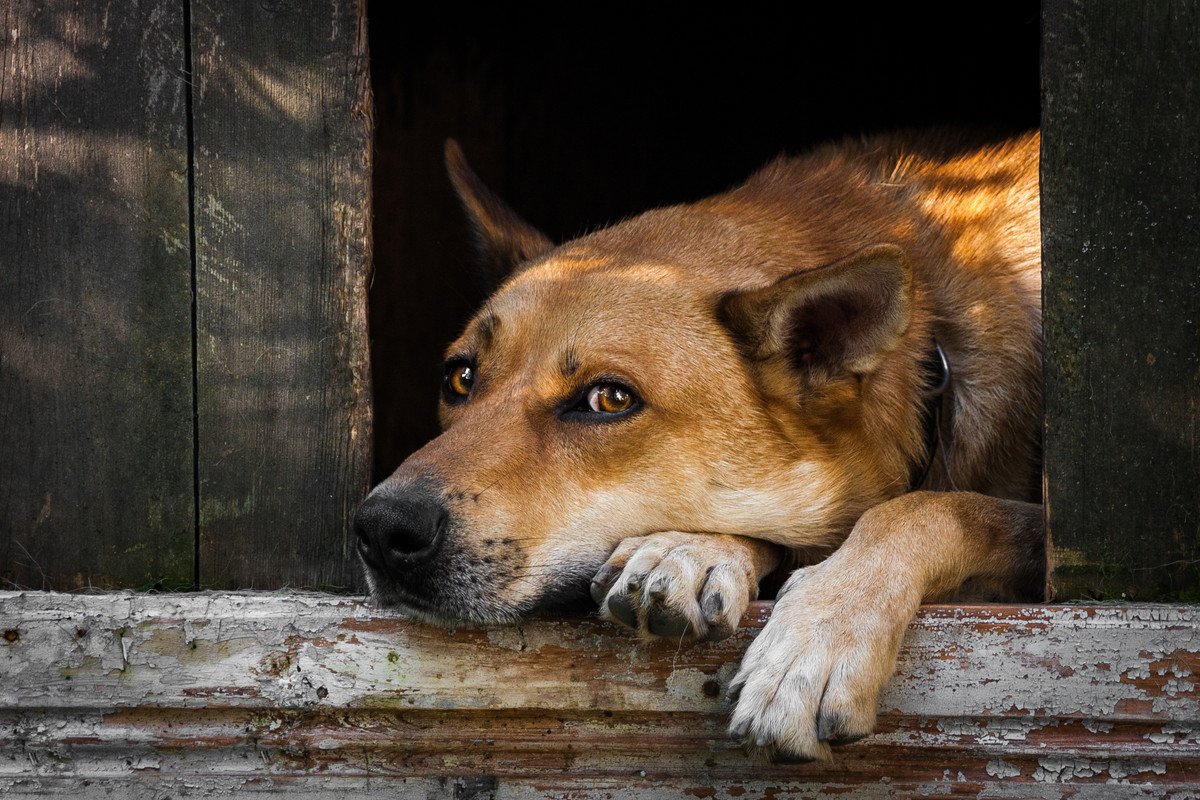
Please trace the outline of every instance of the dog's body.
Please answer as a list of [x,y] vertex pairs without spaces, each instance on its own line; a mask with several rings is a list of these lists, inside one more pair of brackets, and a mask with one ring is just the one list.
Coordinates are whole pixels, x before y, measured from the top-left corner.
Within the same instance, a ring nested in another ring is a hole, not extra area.
[[[555,248],[482,186],[453,147],[447,151],[452,177],[491,260],[515,270],[449,351],[442,411],[445,431],[381,485],[359,511],[360,545],[375,596],[435,620],[510,621],[589,587],[606,615],[653,635],[716,637],[729,634],[765,575],[779,567],[830,558],[794,573],[782,590],[771,621],[749,650],[737,679],[733,729],[755,743],[804,758],[870,732],[878,692],[891,672],[901,635],[920,602],[971,591],[1036,599],[1044,579],[1040,507],[1040,254],[1036,133],[1003,142],[971,146],[947,137],[886,137],[822,148],[803,158],[777,160],[735,190],[691,205],[659,209]],[[931,400],[928,364],[941,345],[953,376],[945,396]]]

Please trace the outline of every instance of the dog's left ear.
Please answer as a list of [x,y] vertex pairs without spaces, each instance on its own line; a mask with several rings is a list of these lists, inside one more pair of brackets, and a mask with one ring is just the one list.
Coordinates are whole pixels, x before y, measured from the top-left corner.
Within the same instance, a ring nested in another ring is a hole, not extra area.
[[461,148],[455,140],[447,139],[444,151],[446,166],[451,182],[471,222],[477,241],[479,251],[490,277],[498,282],[512,272],[520,265],[552,249],[554,245],[547,237],[524,220],[498,196],[489,189],[469,166]]
[[790,275],[767,287],[728,295],[721,302],[719,313],[751,361],[781,361],[809,381],[827,380],[846,374],[865,375],[877,368],[887,354],[896,347],[909,325],[914,294],[912,272],[900,248],[890,245],[880,245],[866,248],[845,259],[826,266]]

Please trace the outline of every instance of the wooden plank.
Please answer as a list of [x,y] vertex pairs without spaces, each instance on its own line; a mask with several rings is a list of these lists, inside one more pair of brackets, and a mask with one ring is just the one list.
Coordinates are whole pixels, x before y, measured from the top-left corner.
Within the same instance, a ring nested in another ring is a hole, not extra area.
[[845,786],[821,786],[802,780],[745,778],[717,788],[702,779],[668,779],[635,771],[627,776],[610,779],[549,777],[519,780],[472,777],[400,778],[375,776],[363,778],[293,778],[271,775],[242,779],[219,776],[153,778],[134,783],[128,780],[43,778],[17,784],[13,797],[69,794],[82,800],[123,798],[161,800],[165,797],[257,797],[267,794],[282,794],[307,800],[342,800],[348,797],[364,800],[591,800],[741,800],[807,798],[838,798],[862,800],[941,797],[995,797],[1025,799],[1069,797],[1074,800],[1186,800],[1196,797],[1185,789],[1178,793],[1155,785],[1073,783],[1063,786],[1042,783],[1016,788],[1012,794],[992,795],[965,781],[952,787],[942,784],[918,785],[902,781],[881,781],[875,785]]
[[926,607],[907,635],[894,679],[881,698],[879,733],[842,749],[830,764],[773,765],[750,758],[725,736],[728,709],[722,695],[744,648],[769,617],[770,604],[754,603],[738,634],[728,641],[690,646],[639,643],[624,631],[592,619],[539,621],[516,627],[449,631],[430,628],[348,598],[241,594],[69,596],[10,592],[0,599],[0,789],[23,795],[118,792],[139,798],[169,785],[218,794],[286,792],[318,797],[353,791],[365,797],[638,797],[718,797],[783,795],[864,797],[929,795],[1082,798],[1193,796],[1200,784],[1200,611],[1151,605],[1084,607]]
[[1116,598],[1200,600],[1200,248],[1200,6],[1195,3],[1096,3],[1083,0],[1050,0],[1044,4],[1042,197],[1045,312],[1045,459],[1048,521],[1056,566],[1054,581],[1059,598]]
[[370,476],[370,403],[365,312],[369,250],[370,96],[367,74],[364,8],[359,0],[324,0],[301,7],[279,2],[233,3],[204,0],[192,3],[198,314],[200,578],[209,587],[348,587],[354,575],[349,522],[353,508],[367,490]]
[[194,534],[192,447],[191,301],[182,5],[174,0],[149,0],[121,10],[93,2],[0,0],[0,345],[0,584],[66,589],[94,586],[182,587],[192,583]]

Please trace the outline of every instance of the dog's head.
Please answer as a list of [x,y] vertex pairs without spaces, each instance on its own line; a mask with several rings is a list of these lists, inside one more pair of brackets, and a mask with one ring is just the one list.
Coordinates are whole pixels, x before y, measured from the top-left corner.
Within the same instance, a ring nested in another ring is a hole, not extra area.
[[623,538],[661,531],[719,532],[755,536],[802,548],[833,544],[864,507],[903,486],[909,446],[877,438],[869,402],[894,379],[884,367],[911,325],[911,273],[895,247],[873,247],[839,263],[786,275],[770,245],[758,241],[753,224],[737,225],[737,208],[714,201],[656,211],[555,248],[482,185],[452,143],[446,151],[450,174],[490,261],[512,272],[447,351],[440,410],[443,431],[373,491],[355,515],[358,546],[372,593],[380,603],[402,605],[432,621],[510,622],[558,601],[586,595],[589,580]]

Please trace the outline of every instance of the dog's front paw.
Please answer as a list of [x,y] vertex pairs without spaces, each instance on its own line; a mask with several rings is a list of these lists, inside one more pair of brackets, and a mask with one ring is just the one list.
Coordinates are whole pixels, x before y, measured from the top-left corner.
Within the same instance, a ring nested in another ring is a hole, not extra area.
[[736,702],[729,731],[749,745],[764,749],[772,759],[794,762],[830,758],[830,745],[845,744],[862,738],[873,731],[878,694],[892,674],[900,641],[920,599],[912,592],[874,583],[870,574],[855,570],[841,572],[832,560],[795,573],[786,584],[766,626],[747,651],[730,691]]
[[720,639],[732,634],[751,600],[757,596],[759,578],[777,563],[775,545],[728,535],[666,532],[624,540],[592,580],[591,591],[604,617],[638,630],[643,636]]

